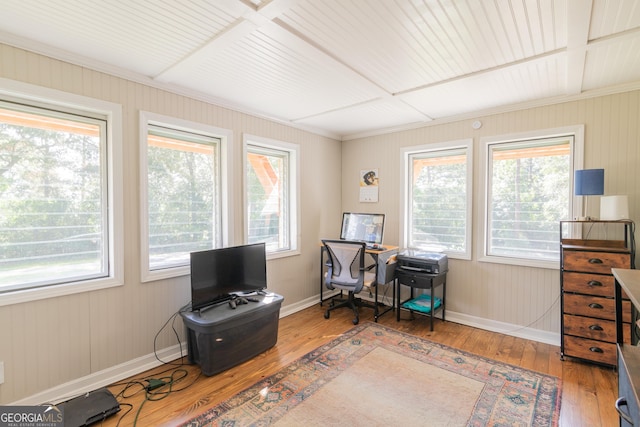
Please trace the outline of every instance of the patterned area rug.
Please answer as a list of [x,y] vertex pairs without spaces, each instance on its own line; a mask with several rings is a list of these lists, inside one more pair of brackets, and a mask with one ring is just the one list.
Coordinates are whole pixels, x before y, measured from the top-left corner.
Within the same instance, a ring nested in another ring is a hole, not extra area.
[[317,426],[346,425],[387,426],[393,425],[414,426],[557,426],[560,411],[561,379],[477,356],[373,323],[362,323],[339,337],[300,358],[276,374],[257,383],[205,413],[185,423],[183,427],[238,426]]

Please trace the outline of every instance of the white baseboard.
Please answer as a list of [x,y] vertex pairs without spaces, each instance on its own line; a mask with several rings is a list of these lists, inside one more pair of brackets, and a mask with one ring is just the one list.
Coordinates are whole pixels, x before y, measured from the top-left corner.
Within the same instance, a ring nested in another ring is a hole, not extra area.
[[311,297],[296,303],[282,307],[280,311],[280,318],[288,316],[302,310],[310,307],[319,303],[320,298],[318,294],[317,296]]
[[477,328],[499,333],[557,346],[560,346],[561,338],[559,333],[550,332],[493,320],[476,317],[461,313],[453,312],[447,309],[446,314],[446,320]]
[[[139,374],[162,364],[158,358],[166,362],[173,361],[187,354],[186,343],[182,344],[182,353],[178,344],[160,351],[155,354],[149,354],[115,366],[63,384],[30,396],[10,404],[13,405],[37,405],[45,403],[58,403],[79,395],[98,389]],[[560,334],[520,326],[472,316],[447,310],[446,315],[446,320],[477,328],[558,346],[560,345]],[[280,319],[319,303],[319,294],[299,302],[283,307],[280,312]],[[326,293],[323,297],[328,298],[331,294]]]
[[[561,338],[560,334],[498,321],[473,316],[448,310],[446,312],[446,320],[481,329],[526,339],[551,345],[560,346]],[[284,308],[280,314],[280,318],[290,315],[319,303],[319,294],[303,301]],[[363,299],[373,302],[375,300],[371,297],[358,295]],[[332,294],[325,294],[325,300]]]
[[167,362],[175,360],[186,354],[186,343],[183,343],[183,349],[181,353],[179,344],[165,349],[157,351],[156,354],[151,354],[137,358],[115,366],[60,385],[30,396],[12,403],[10,405],[39,405],[45,403],[51,403],[56,404],[69,399],[114,383],[141,373],[163,364],[158,359]]

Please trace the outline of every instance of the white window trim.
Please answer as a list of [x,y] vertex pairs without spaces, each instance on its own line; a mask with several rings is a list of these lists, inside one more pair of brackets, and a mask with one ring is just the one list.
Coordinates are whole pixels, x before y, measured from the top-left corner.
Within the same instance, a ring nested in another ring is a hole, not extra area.
[[148,125],[153,124],[191,132],[198,132],[221,139],[220,156],[221,179],[220,186],[221,193],[220,198],[222,215],[221,222],[222,242],[224,247],[232,244],[229,230],[234,230],[234,216],[232,211],[233,201],[233,193],[229,191],[233,168],[233,131],[212,126],[145,111],[140,111],[139,139],[140,197],[140,217],[141,279],[142,283],[182,276],[190,275],[190,266],[188,265],[151,271],[149,266],[148,208],[148,189],[147,184],[148,176],[147,153]]
[[410,225],[407,220],[407,214],[409,211],[410,196],[409,192],[411,187],[409,180],[411,166],[409,160],[410,155],[418,153],[443,151],[454,149],[462,149],[466,150],[467,156],[467,178],[466,187],[467,197],[466,228],[465,237],[467,244],[465,252],[450,252],[444,251],[449,258],[471,260],[473,243],[472,239],[473,233],[472,215],[473,211],[473,139],[467,139],[457,140],[402,148],[400,153],[401,155],[402,175],[400,193],[401,196],[399,217],[400,219],[400,247],[406,247],[409,241]]
[[243,218],[244,242],[248,243],[248,218],[246,214],[246,207],[248,204],[246,174],[248,167],[247,157],[248,151],[248,145],[257,145],[277,150],[290,152],[290,194],[289,207],[291,211],[289,229],[291,240],[291,249],[272,252],[267,252],[267,259],[273,259],[286,257],[300,254],[300,201],[300,162],[301,160],[300,145],[248,134],[243,134],[243,156],[242,160],[243,168]]
[[5,97],[9,100],[18,100],[35,103],[34,105],[47,105],[73,109],[79,112],[90,112],[107,117],[107,177],[109,213],[108,217],[109,235],[109,258],[108,277],[6,292],[0,294],[0,306],[8,305],[74,294],[123,285],[124,279],[123,187],[122,146],[122,109],[121,105],[105,101],[6,79],[0,77],[0,96]]
[[528,260],[523,258],[503,257],[487,254],[488,240],[488,228],[487,224],[489,215],[488,208],[488,173],[489,149],[492,144],[514,142],[540,138],[549,138],[574,135],[574,143],[571,148],[571,169],[570,187],[571,197],[569,209],[571,215],[575,212],[581,211],[581,205],[582,201],[573,196],[573,175],[575,170],[583,168],[584,158],[584,125],[571,126],[517,133],[491,137],[484,137],[480,139],[481,146],[480,177],[479,187],[482,191],[481,207],[482,211],[482,219],[479,225],[482,238],[478,240],[477,245],[478,261],[550,269],[559,269],[559,261]]

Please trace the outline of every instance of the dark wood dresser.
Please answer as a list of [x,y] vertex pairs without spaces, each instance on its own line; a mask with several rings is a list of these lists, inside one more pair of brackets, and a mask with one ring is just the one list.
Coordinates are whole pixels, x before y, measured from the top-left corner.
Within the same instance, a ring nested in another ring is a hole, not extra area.
[[[629,269],[634,267],[634,251],[632,243],[632,221],[561,221],[560,227],[561,245],[561,304],[562,308],[561,331],[561,358],[570,357],[605,365],[617,366],[615,291],[611,268],[624,268]],[[624,294],[624,300],[622,304],[623,321],[630,325],[631,319],[631,304]],[[625,341],[630,343],[630,335],[626,334]],[[630,327],[623,330],[630,331]]]

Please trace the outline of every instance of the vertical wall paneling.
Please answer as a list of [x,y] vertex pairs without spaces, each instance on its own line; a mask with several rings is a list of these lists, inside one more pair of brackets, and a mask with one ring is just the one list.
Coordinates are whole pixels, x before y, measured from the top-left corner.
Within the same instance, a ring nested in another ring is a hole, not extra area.
[[[189,276],[146,283],[140,283],[138,133],[138,111],[144,110],[232,130],[235,145],[230,193],[240,194],[242,190],[241,151],[237,147],[244,132],[301,145],[301,181],[314,189],[301,193],[302,226],[301,253],[297,256],[268,262],[269,288],[285,296],[285,305],[315,301],[318,291],[317,266],[318,260],[318,237],[332,234],[341,211],[341,145],[338,141],[169,92],[5,45],[0,44],[0,77],[117,103],[122,106],[123,121],[124,243],[124,286],[62,297],[0,307],[0,358],[5,364],[5,382],[0,387],[0,404],[9,404],[105,371],[117,370],[120,366],[145,357],[153,359],[153,339],[167,320],[190,300]],[[237,218],[229,235],[236,245],[244,242],[241,217],[243,197],[233,196],[233,211]],[[178,345],[171,327],[157,336],[158,351]],[[179,320],[175,327],[182,336],[182,326]]]
[[[640,181],[637,177],[637,170],[640,164],[640,91],[636,91],[585,99],[541,107],[480,117],[483,127],[475,131],[470,127],[471,120],[439,124],[430,124],[422,128],[385,135],[344,141],[342,156],[344,177],[342,205],[344,210],[373,210],[386,213],[391,223],[400,223],[395,218],[399,211],[399,182],[395,182],[396,192],[384,190],[386,196],[373,206],[358,202],[352,183],[347,177],[362,166],[376,167],[383,171],[399,170],[400,156],[387,154],[401,148],[472,137],[476,148],[481,137],[493,136],[581,124],[585,124],[585,168],[605,168],[605,190],[607,194],[628,194],[631,219],[640,220]],[[479,224],[483,219],[479,196],[483,190],[480,186],[479,150],[475,149],[474,154],[473,258],[469,261],[451,259],[448,277],[447,309],[452,313],[450,319],[458,315],[538,330],[543,333],[558,334],[560,322],[559,295],[559,271],[555,269],[540,269],[496,264],[477,261],[480,244]],[[589,214],[596,216],[599,212],[599,197],[594,197],[589,203]],[[400,230],[385,233],[385,242],[395,244],[398,240],[386,239],[402,235]],[[388,185],[387,177],[381,173],[381,186]]]

